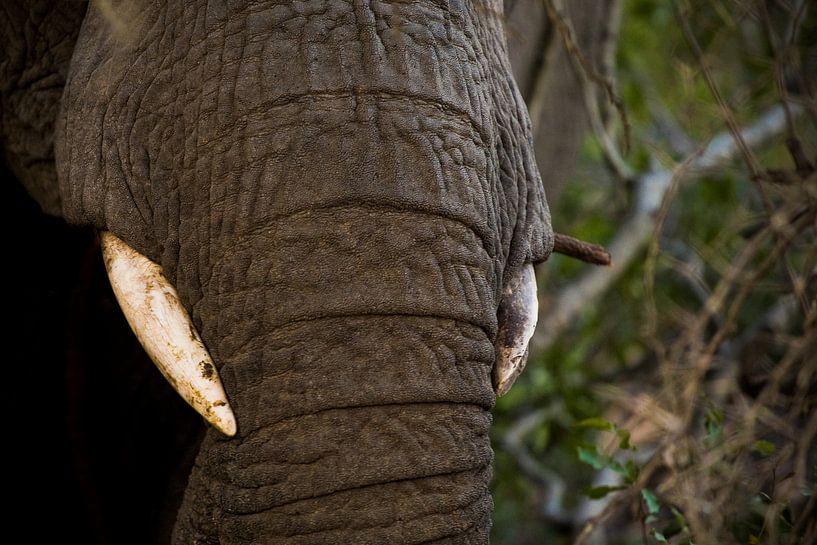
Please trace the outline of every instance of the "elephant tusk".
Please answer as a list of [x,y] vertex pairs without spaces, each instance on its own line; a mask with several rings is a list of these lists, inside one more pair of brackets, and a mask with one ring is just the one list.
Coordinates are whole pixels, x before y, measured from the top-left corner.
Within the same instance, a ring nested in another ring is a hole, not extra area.
[[233,436],[236,432],[236,420],[211,357],[202,342],[174,287],[162,272],[161,267],[129,246],[113,234],[106,231],[101,234],[102,252],[108,275],[115,295],[129,324],[147,353],[171,385],[187,402],[211,424],[226,435]]
[[528,344],[534,332],[538,316],[537,288],[533,264],[526,264],[515,273],[507,282],[502,291],[502,296],[497,314],[498,322],[498,331],[496,343],[496,357],[493,373],[493,386],[498,397],[507,393],[526,365],[528,354]]

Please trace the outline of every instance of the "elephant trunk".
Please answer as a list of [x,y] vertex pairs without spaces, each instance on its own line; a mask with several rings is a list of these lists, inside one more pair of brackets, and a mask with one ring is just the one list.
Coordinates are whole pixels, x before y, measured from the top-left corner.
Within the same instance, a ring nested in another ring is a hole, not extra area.
[[216,361],[238,421],[238,435],[230,440],[211,430],[204,442],[175,529],[176,543],[364,543],[487,542],[492,505],[488,487],[492,454],[488,435],[494,396],[491,381],[496,327],[495,284],[491,258],[475,232],[458,221],[422,213],[354,206],[284,217],[221,251],[192,313]]
[[[211,432],[202,448],[176,528],[176,543],[421,543],[462,535],[462,542],[484,542],[490,524],[491,502],[488,486],[492,456],[488,436],[490,395],[479,396],[474,386],[484,383],[485,392],[494,350],[480,329],[442,319],[397,316],[336,318],[292,325],[277,333],[270,359],[255,365],[268,368],[263,378],[247,372],[236,378],[237,394],[232,401],[240,417],[247,412],[257,426],[229,442]],[[287,371],[275,373],[271,367],[291,366]],[[453,387],[460,391],[447,396],[442,391]],[[460,398],[456,401],[439,401],[444,397]]]

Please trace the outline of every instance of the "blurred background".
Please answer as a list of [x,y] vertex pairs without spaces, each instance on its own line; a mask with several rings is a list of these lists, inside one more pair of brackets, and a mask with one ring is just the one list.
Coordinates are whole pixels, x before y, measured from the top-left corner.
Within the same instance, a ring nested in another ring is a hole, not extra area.
[[505,0],[506,26],[515,74],[531,114],[539,165],[552,209],[554,230],[608,247],[615,265],[600,269],[557,254],[539,268],[540,318],[526,371],[496,406],[493,433],[496,454],[494,543],[817,544],[817,332],[817,241],[815,230],[817,135],[817,4],[803,0],[609,0]]
[[[557,231],[608,247],[615,265],[598,268],[558,254],[538,268],[541,314],[527,369],[510,393],[498,401],[494,414],[494,544],[817,544],[817,234],[814,227],[817,210],[817,4],[808,0],[505,0],[506,27],[514,70],[533,122],[537,155]],[[94,233],[42,215],[21,188],[0,183],[6,249],[16,265],[8,269],[5,387],[6,435],[15,439],[4,448],[8,527],[24,527],[41,542],[74,539],[93,544],[155,543],[168,533],[176,507],[155,498],[178,499],[193,457],[203,426],[148,362],[120,313],[108,286]]]

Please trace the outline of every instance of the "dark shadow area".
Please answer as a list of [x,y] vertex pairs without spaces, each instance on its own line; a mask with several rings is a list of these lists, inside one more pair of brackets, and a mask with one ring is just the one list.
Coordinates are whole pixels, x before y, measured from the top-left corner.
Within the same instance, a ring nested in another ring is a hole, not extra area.
[[24,529],[37,542],[79,541],[90,544],[160,543],[166,540],[204,429],[201,419],[175,394],[148,359],[128,327],[110,290],[95,233],[90,229],[67,226],[61,219],[45,216],[0,163],[0,200],[2,212],[6,271],[5,390],[3,401],[7,424],[5,446],[7,494],[12,511],[5,516],[12,528]]

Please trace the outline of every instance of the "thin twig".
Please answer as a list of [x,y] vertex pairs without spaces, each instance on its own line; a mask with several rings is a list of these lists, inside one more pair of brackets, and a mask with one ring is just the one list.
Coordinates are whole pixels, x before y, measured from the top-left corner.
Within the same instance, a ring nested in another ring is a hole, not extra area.
[[[613,89],[618,89],[618,83],[616,75],[616,57],[623,13],[622,0],[608,0],[607,5],[607,24],[604,29],[605,33],[601,46],[601,74],[612,82]],[[611,115],[605,115],[605,131],[609,134],[614,134],[613,121],[616,117]]]
[[763,27],[774,57],[773,70],[776,85],[780,98],[782,104],[785,109],[787,117],[788,132],[787,137],[788,140],[794,138],[795,133],[793,119],[788,107],[789,99],[784,77],[786,63],[782,55],[781,48],[777,34],[774,31],[766,2],[760,2],[760,8],[762,15]]
[[756,158],[745,141],[742,135],[731,109],[722,95],[715,81],[704,54],[689,24],[690,15],[682,10],[676,0],[674,4],[678,20],[684,35],[697,60],[711,93],[715,99],[721,111],[722,117],[737,145],[753,177],[760,177],[762,170]]
[[[789,96],[786,88],[785,77],[786,60],[782,53],[778,37],[773,28],[767,4],[760,1],[764,29],[774,57],[773,68],[776,85],[787,119],[787,143],[796,163],[799,162],[795,147],[790,144],[794,142],[800,143],[795,136],[794,118],[789,105]],[[794,280],[795,276],[791,264],[786,256],[784,256],[784,264],[793,289],[796,285]],[[799,302],[803,308],[807,310],[807,301],[801,298]]]
[[612,266],[612,260],[609,252],[602,246],[596,244],[585,242],[565,234],[554,233],[554,245],[553,252],[562,254],[595,265],[608,266]]

